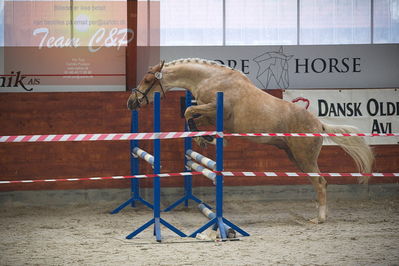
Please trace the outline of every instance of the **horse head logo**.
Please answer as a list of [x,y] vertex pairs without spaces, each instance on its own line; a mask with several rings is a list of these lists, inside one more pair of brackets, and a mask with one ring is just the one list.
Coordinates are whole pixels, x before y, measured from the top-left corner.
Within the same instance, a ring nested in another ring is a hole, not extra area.
[[252,59],[258,64],[258,70],[256,78],[260,83],[263,87],[263,89],[268,89],[270,83],[273,79],[277,87],[283,89],[287,89],[289,86],[288,61],[294,56],[292,55],[288,56],[288,55],[283,54],[283,48],[281,45],[279,51],[267,52]]

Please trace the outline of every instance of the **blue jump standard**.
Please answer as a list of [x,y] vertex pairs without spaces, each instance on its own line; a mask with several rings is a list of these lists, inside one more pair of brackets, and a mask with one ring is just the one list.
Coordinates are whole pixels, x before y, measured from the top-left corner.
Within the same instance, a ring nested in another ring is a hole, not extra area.
[[[132,197],[113,210],[110,214],[115,214],[119,212],[130,204],[131,207],[135,207],[137,201],[148,207],[153,209],[153,205],[141,197],[140,192],[140,179],[131,179],[131,193]],[[137,140],[131,140],[130,143],[130,172],[131,176],[139,174],[139,158],[133,155],[132,152],[135,147],[138,147],[139,141]],[[133,109],[131,117],[131,133],[138,133],[138,111],[134,110]]]
[[[162,240],[160,224],[163,225],[173,232],[182,237],[186,237],[187,235],[163,219],[161,218],[160,201],[160,177],[153,178],[153,205],[141,198],[140,194],[139,179],[132,179],[132,183],[131,188],[133,197],[116,208],[112,213],[116,213],[130,204],[135,207],[135,201],[140,202],[153,209],[153,218],[138,228],[125,238],[131,239],[143,231],[150,226],[154,224],[154,234],[158,243]],[[237,232],[244,236],[249,236],[248,233],[223,217],[223,175],[216,174],[216,214],[211,220],[188,236],[194,237],[208,228],[212,225],[219,228],[220,236],[222,240],[227,240],[227,234],[226,225],[230,227]],[[216,141],[216,171],[221,172],[223,169],[223,93],[217,92],[217,131],[218,133]],[[203,203],[206,207],[211,208],[192,194],[192,175],[184,176],[184,196],[163,211],[167,211],[171,210],[180,204],[184,202],[185,206],[188,206],[188,201],[193,200],[198,203]],[[160,92],[154,93],[154,132],[160,132]],[[160,174],[160,139],[154,139],[154,149],[153,162],[147,162],[153,164],[153,174]],[[131,175],[139,174],[139,157],[131,155]],[[186,165],[189,159],[187,156],[187,151],[192,149],[192,138],[185,138],[185,145],[184,160]],[[138,132],[138,115],[136,111],[132,111],[132,132]],[[186,98],[186,106],[191,106],[191,93],[187,91]],[[138,146],[138,141],[133,140],[129,143],[131,151]],[[187,123],[185,126],[187,132],[189,129]]]
[[[239,227],[223,217],[223,175],[217,173],[216,180],[216,217],[212,219],[201,227],[188,236],[194,237],[208,228],[213,225],[217,225],[219,229],[220,237],[223,241],[227,239],[227,233],[225,227],[225,225],[229,226],[243,236],[249,236],[249,233],[248,233]],[[224,126],[223,123],[223,93],[218,91],[217,96],[217,124],[216,129],[218,133],[216,137],[216,171],[220,172],[223,171],[223,136],[218,135],[221,133],[222,134]]]
[[[203,203],[207,208],[212,209],[212,207],[205,203],[200,199],[193,194],[192,187],[192,175],[186,175],[188,176],[184,176],[184,196],[173,203],[168,207],[163,210],[165,212],[171,211],[172,210],[184,202],[184,206],[187,207],[189,206],[189,200],[192,200],[198,203]],[[186,155],[186,154],[188,150],[192,150],[192,137],[188,137],[184,139],[184,165],[185,169],[183,171],[191,171],[186,168],[187,163],[188,159]],[[191,92],[187,90],[186,92],[185,103],[186,108],[190,107],[192,104],[192,96]],[[190,131],[187,121],[185,124],[185,132]]]
[[[218,227],[219,229],[221,239],[226,240],[227,238],[226,225],[239,233],[243,236],[249,236],[248,233],[223,217],[223,175],[218,174],[216,177],[216,214],[211,220],[188,236],[192,237],[196,237],[197,234],[202,232],[211,226]],[[185,177],[184,182],[184,196],[168,207],[163,211],[170,211],[179,205],[184,202],[185,206],[188,206],[188,201],[191,200],[203,204],[210,209],[211,207],[192,194],[192,176],[190,175]],[[223,93],[218,91],[217,96],[217,132],[222,133],[223,131]],[[217,136],[216,143],[216,152],[217,150],[216,159],[216,171],[223,171],[223,136]],[[185,138],[185,146],[184,157],[185,167],[189,159],[186,155],[188,150],[192,151],[192,138]],[[188,90],[186,93],[186,108],[191,106],[192,95]],[[189,131],[187,122],[184,130]]]
[[[160,177],[154,177],[153,180],[153,218],[141,226],[126,237],[128,240],[134,237],[150,226],[154,224],[154,234],[158,242],[161,242],[162,238],[161,233],[161,224],[178,235],[182,237],[188,236],[175,227],[161,218],[160,201]],[[160,93],[156,92],[154,95],[154,132],[160,132]],[[153,174],[160,174],[160,139],[154,139],[154,155]]]

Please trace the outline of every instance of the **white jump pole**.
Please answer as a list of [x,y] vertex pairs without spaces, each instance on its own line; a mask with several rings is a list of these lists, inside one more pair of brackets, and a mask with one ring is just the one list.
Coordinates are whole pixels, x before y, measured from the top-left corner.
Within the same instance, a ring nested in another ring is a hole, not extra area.
[[195,171],[200,172],[206,177],[213,181],[214,185],[215,183],[216,177],[216,173],[208,169],[197,163],[190,160],[188,160],[186,165],[188,169],[192,169]]
[[201,154],[190,149],[188,151],[187,149],[186,155],[197,162],[198,162],[206,166],[210,169],[214,170],[215,172],[216,168],[216,162],[206,157]]
[[140,158],[146,161],[154,167],[154,156],[153,156],[147,152],[137,147],[135,147],[134,149],[133,147],[132,155]]

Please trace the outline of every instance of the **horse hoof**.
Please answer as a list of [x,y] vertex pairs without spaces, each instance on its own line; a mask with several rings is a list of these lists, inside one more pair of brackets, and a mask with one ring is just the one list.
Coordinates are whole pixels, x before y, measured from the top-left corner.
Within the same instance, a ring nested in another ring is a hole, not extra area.
[[203,149],[207,148],[208,142],[202,137],[194,137],[194,141],[198,144],[199,147]]
[[201,150],[202,149],[206,149],[208,145],[207,144],[206,142],[201,142],[200,145]]
[[311,223],[314,224],[321,224],[325,222],[325,219],[315,218],[308,221]]
[[202,137],[204,138],[204,139],[209,142],[213,142],[214,138],[215,137],[207,135]]
[[212,144],[215,145],[216,143],[215,138],[211,136],[202,136],[200,137],[195,137],[194,139],[197,144],[202,148],[204,149],[207,148],[208,144]]

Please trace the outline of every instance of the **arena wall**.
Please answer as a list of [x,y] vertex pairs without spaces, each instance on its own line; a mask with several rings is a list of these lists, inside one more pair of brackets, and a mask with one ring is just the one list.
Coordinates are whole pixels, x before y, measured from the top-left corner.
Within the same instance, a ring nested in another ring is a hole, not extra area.
[[[127,133],[130,128],[130,113],[126,108],[127,92],[80,92],[76,93],[2,93],[0,99],[0,135],[62,134],[77,133]],[[0,180],[9,180],[122,175],[129,175],[129,141],[102,141],[98,142],[32,143],[0,143]],[[225,169],[233,171],[298,171],[293,163],[289,161],[284,152],[272,146],[254,144],[241,138],[227,138],[228,144],[225,150]],[[131,183],[127,180],[106,181],[59,182],[27,184],[6,184],[0,186],[0,191],[29,190],[60,190],[67,189],[126,188]],[[185,93],[181,91],[167,93],[166,99],[161,101],[162,131],[183,131],[184,121],[180,116],[180,98]],[[337,146],[325,146],[322,150],[319,160],[320,169],[324,172],[353,172],[357,171],[351,159]],[[162,172],[183,172],[183,139],[173,139],[161,141]],[[308,184],[307,178],[269,177],[226,177],[225,186],[283,185],[298,184]],[[397,172],[399,163],[399,145],[374,146],[376,157],[375,172]],[[140,132],[152,132],[152,105],[140,109]],[[349,184],[356,183],[356,178],[336,177],[328,179],[330,184]],[[183,186],[183,178],[162,179],[162,186],[175,187]],[[199,175],[194,180],[194,186],[212,186],[211,181]],[[399,180],[390,178],[373,178],[370,183],[393,183]],[[140,146],[145,150],[152,152],[152,141],[141,141]],[[205,156],[214,157],[214,146],[202,151]],[[141,173],[151,173],[152,169],[145,164],[141,164]],[[151,180],[142,180],[143,187],[151,186]],[[281,91],[275,90],[271,94],[281,98]]]

